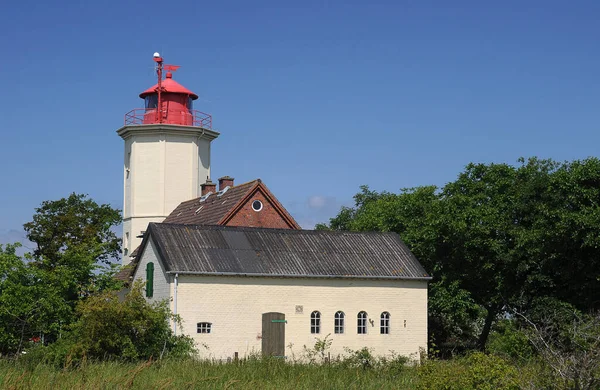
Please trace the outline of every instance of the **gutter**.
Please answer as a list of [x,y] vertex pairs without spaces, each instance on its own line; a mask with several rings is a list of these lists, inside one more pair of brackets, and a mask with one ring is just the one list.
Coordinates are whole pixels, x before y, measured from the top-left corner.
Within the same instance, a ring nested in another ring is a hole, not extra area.
[[277,274],[255,273],[244,273],[222,272],[208,272],[186,271],[167,271],[166,274],[175,274],[177,279],[178,274],[187,275],[212,276],[227,276],[250,277],[290,278],[333,279],[370,279],[393,280],[415,280],[428,281],[434,278],[429,276],[423,277],[406,277],[384,276],[350,275],[310,275],[288,274]]

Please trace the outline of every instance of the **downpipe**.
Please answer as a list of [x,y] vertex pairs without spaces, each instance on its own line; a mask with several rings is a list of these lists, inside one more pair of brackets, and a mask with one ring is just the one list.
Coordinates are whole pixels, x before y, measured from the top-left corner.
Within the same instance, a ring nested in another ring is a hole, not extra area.
[[[176,273],[174,277],[174,299],[173,301],[174,303],[173,313],[176,317],[177,313],[177,305],[178,285],[178,273]],[[175,337],[177,334],[177,322],[175,318],[173,321],[173,330]]]

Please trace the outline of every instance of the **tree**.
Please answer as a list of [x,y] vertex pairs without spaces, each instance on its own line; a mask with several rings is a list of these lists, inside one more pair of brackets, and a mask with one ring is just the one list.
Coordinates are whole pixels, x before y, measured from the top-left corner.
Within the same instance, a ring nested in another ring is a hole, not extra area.
[[120,212],[107,205],[100,205],[83,195],[71,194],[68,198],[52,201],[45,201],[36,211],[31,222],[24,224],[28,239],[38,245],[33,254],[26,254],[24,259],[16,255],[15,244],[0,248],[0,353],[5,354],[19,353],[30,338],[42,338],[46,343],[57,339],[66,326],[75,320],[75,307],[82,299],[100,290],[118,288],[118,282],[110,277],[117,269],[105,266],[119,254],[120,241],[111,229],[120,222]]
[[52,276],[20,258],[14,251],[19,245],[7,245],[5,249],[0,246],[0,354],[6,354],[19,353],[26,345],[31,338],[60,333],[62,324],[70,317],[71,308],[64,299],[60,286],[60,277],[52,282]]
[[[513,306],[525,311],[537,295],[555,296],[584,310],[600,304],[600,236],[598,232],[600,225],[600,160],[594,158],[566,163],[532,158],[526,161],[522,158],[517,167],[506,164],[469,164],[456,180],[447,184],[440,190],[430,186],[401,191],[399,195],[374,192],[363,186],[355,198],[355,207],[342,209],[323,229],[393,231],[399,234],[434,277],[430,299],[432,308],[457,307],[469,308],[469,299],[485,310],[485,319],[478,337],[478,348],[484,348],[492,326],[500,314]],[[429,323],[447,324],[448,316],[438,310],[431,313],[438,317]],[[436,300],[463,297],[463,302],[444,302]],[[469,311],[458,317],[464,319],[475,312]],[[442,293],[454,290],[453,294]]]
[[33,259],[35,264],[39,269],[51,272],[56,275],[61,274],[70,301],[76,302],[79,296],[88,294],[95,289],[94,282],[98,275],[97,270],[103,265],[109,265],[111,261],[118,258],[120,251],[120,240],[112,229],[121,222],[120,211],[113,208],[106,204],[99,205],[85,195],[72,193],[69,197],[53,201],[44,201],[41,207],[37,208],[32,221],[24,225],[28,239],[36,244],[36,248],[33,253]]
[[24,228],[30,241],[34,242],[37,246],[33,254],[36,259],[42,261],[45,266],[50,268],[60,265],[64,261],[68,264],[67,254],[71,251],[83,251],[95,261],[108,263],[111,259],[119,257],[120,247],[120,240],[111,228],[121,223],[120,211],[113,208],[108,204],[99,205],[85,195],[72,193],[69,197],[53,201],[43,201],[41,207],[37,208],[32,221],[25,224]]

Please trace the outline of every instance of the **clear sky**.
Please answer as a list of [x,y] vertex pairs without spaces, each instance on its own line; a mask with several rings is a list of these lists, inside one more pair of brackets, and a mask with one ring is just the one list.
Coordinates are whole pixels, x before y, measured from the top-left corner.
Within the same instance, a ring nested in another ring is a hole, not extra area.
[[122,208],[123,141],[114,132],[122,125],[124,112],[143,105],[137,94],[154,84],[152,53],[159,50],[167,63],[182,65],[173,78],[201,96],[194,108],[213,114],[213,125],[222,135],[213,143],[212,162],[213,178],[231,174],[240,183],[260,177],[304,227],[310,228],[334,215],[342,204],[348,204],[363,183],[376,190],[397,191],[401,188],[431,184],[442,185],[454,179],[468,162],[514,162],[521,156],[573,160],[599,155],[600,53],[600,1],[344,1],[118,1],[43,1],[22,0],[3,3],[0,27],[2,42],[0,111],[2,118],[0,216],[0,243],[19,239],[21,228],[43,200],[59,199],[73,192],[89,194],[94,200]]

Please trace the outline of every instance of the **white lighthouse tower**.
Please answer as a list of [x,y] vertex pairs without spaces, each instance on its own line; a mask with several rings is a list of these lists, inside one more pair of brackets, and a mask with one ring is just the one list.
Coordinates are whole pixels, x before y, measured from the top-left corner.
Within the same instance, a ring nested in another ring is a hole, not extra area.
[[[125,116],[124,126],[117,130],[117,134],[125,140],[124,157],[123,253],[123,262],[128,263],[128,256],[141,242],[141,236],[150,222],[160,222],[173,211],[180,202],[200,196],[200,186],[210,175],[210,153],[211,141],[220,134],[212,129],[212,116],[193,109],[193,102],[198,96],[172,79],[172,74],[179,66],[163,64],[163,59],[155,52],[154,59],[157,65],[158,83],[139,95],[145,102],[145,108],[131,110]],[[163,80],[163,70],[167,72]]]

